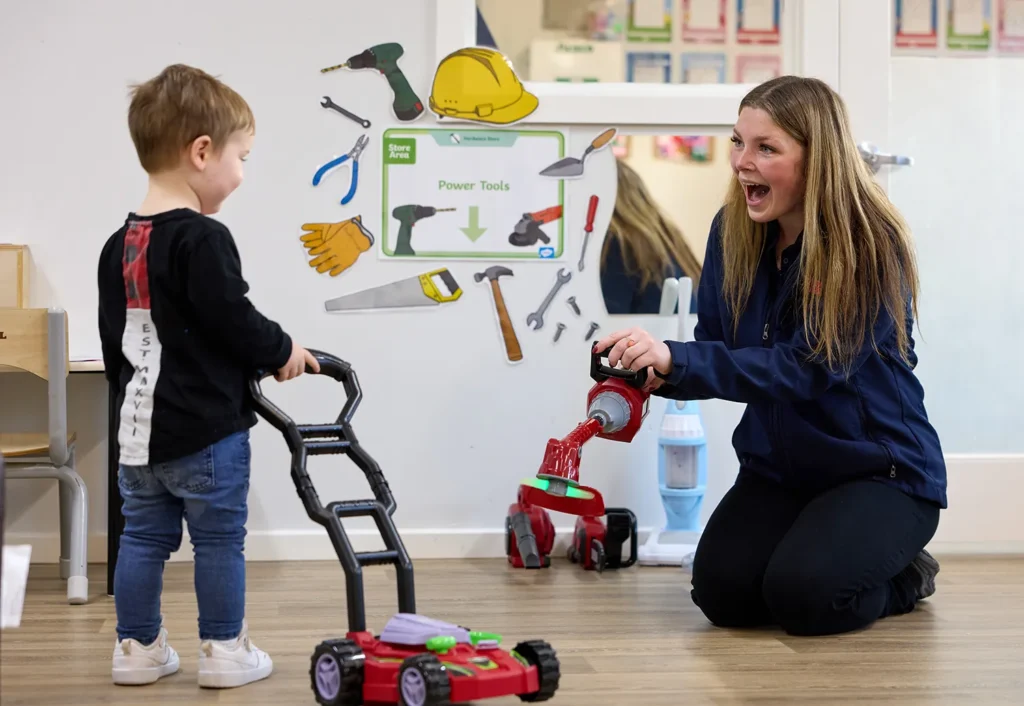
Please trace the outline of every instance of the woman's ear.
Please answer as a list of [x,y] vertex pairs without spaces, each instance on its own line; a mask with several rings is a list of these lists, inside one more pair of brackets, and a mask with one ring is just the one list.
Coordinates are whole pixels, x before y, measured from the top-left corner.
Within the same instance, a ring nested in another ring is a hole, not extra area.
[[212,139],[207,135],[203,135],[193,140],[189,147],[189,161],[198,171],[203,171],[212,155]]

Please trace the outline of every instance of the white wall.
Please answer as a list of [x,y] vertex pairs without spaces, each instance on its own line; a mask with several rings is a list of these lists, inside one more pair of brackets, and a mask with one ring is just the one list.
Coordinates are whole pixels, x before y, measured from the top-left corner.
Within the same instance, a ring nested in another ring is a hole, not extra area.
[[[434,310],[330,317],[321,311],[324,298],[413,275],[439,263],[379,261],[369,252],[337,281],[313,273],[299,239],[303,222],[362,214],[372,231],[381,224],[379,136],[393,121],[386,81],[372,72],[321,75],[318,71],[378,42],[400,41],[407,52],[400,66],[424,100],[430,92],[435,17],[430,3],[406,0],[376,3],[369,9],[325,1],[252,10],[250,4],[181,2],[155,22],[143,18],[141,5],[122,0],[98,13],[77,4],[51,1],[22,6],[0,30],[0,42],[21,70],[0,75],[0,91],[19,105],[52,107],[5,113],[6,160],[19,167],[0,174],[1,239],[31,245],[35,267],[33,306],[60,305],[69,310],[72,355],[97,353],[95,266],[102,243],[144,195],[145,185],[125,125],[127,85],[178,61],[199,65],[228,82],[249,100],[257,117],[257,137],[244,184],[218,216],[235,232],[255,304],[307,345],[333,352],[354,364],[366,395],[354,423],[362,443],[380,462],[399,501],[397,520],[414,555],[501,553],[504,516],[521,478],[535,474],[548,437],[564,435],[583,418],[590,381],[584,327],[592,317],[605,333],[627,323],[604,315],[595,267],[578,274],[563,294],[576,294],[585,318],[570,324],[557,348],[550,344],[553,322],[535,334],[524,323],[551,285],[556,267],[551,263],[514,265],[516,276],[501,283],[527,358],[520,366],[507,365],[500,347],[489,290],[471,277],[489,263],[446,262],[466,292],[458,303]],[[320,530],[307,519],[291,483],[284,440],[263,422],[254,433],[248,557],[256,559],[331,555]],[[663,521],[655,480],[658,401],[643,432],[630,446],[594,440],[584,461],[583,480],[602,489],[609,502],[633,507],[643,527]],[[71,423],[79,435],[79,467],[90,489],[91,560],[103,561],[106,508],[104,382],[97,377],[74,377],[71,384]],[[348,148],[361,131],[318,105],[326,93],[372,121],[371,146],[362,157],[359,191],[347,210],[338,208],[334,191],[309,188],[310,173],[329,156]],[[36,560],[52,560],[56,552],[56,489],[46,481],[9,484],[10,541],[32,541]],[[590,254],[598,253],[614,196],[614,163],[607,149],[589,158],[585,183],[569,182],[568,231],[574,252],[590,190],[602,195]],[[301,421],[331,420],[341,406],[341,389],[324,378],[309,377],[281,387],[269,382],[272,397]],[[8,374],[0,378],[1,422],[7,429],[42,424],[45,407],[37,382]],[[363,476],[348,462],[319,457],[310,466],[323,501],[369,495]],[[737,413],[730,405],[707,404],[716,493],[720,495],[734,471],[728,440]],[[675,335],[676,319],[635,318],[664,336]],[[598,130],[572,133],[568,153],[579,154]],[[396,363],[397,354],[412,354],[418,365],[404,370]],[[271,296],[270,285],[284,285],[283,296]],[[135,31],[147,33],[145,42],[129,39]]]

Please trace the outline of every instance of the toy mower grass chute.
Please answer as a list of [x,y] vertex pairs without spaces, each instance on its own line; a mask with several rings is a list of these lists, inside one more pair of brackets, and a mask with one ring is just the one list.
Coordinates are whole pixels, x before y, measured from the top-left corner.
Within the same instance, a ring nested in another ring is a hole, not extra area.
[[[315,648],[310,665],[311,686],[318,703],[325,706],[353,706],[376,703],[424,706],[466,702],[511,695],[531,703],[552,699],[560,683],[560,666],[555,649],[542,640],[523,641],[507,652],[500,647],[501,635],[476,631],[416,614],[412,563],[391,517],[397,505],[379,466],[360,445],[350,425],[362,395],[355,373],[346,362],[322,352],[309,350],[319,363],[321,374],[342,383],[347,399],[337,419],[330,424],[298,425],[262,394],[261,381],[272,373],[259,370],[249,384],[256,412],[282,433],[291,452],[291,475],[308,516],[326,529],[344,570],[349,628],[344,638],[326,639]],[[322,505],[306,468],[308,456],[323,454],[347,454],[365,475],[373,493],[374,499],[337,501]],[[396,568],[399,611],[377,637],[366,628],[362,570],[364,566],[390,564]],[[356,552],[342,524],[341,518],[372,516],[386,546],[385,550]]]
[[587,395],[588,418],[562,439],[549,439],[539,471],[535,476],[521,481],[520,500],[527,505],[580,516],[597,517],[605,514],[604,500],[599,490],[579,484],[579,471],[583,445],[595,436],[615,441],[630,442],[639,430],[647,414],[649,406],[649,393],[643,390],[648,378],[648,368],[632,371],[603,365],[600,360],[608,354],[595,352],[596,343],[591,352],[591,376],[596,382]]

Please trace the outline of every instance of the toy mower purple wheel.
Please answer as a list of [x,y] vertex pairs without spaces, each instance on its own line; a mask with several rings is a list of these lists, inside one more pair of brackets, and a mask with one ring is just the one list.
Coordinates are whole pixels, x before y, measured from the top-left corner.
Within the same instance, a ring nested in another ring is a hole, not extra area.
[[350,639],[324,640],[312,654],[310,672],[311,684],[317,703],[323,706],[361,706],[363,702],[362,693],[364,656],[361,649]]
[[399,673],[400,706],[441,706],[450,704],[451,689],[448,674],[437,657],[432,654],[427,653],[406,658]]

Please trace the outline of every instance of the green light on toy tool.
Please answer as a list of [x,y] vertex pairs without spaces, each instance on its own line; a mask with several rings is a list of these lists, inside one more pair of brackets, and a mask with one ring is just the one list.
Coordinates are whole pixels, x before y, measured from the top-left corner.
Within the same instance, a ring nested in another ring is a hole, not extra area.
[[[556,492],[552,494],[563,495],[568,498],[585,499],[592,499],[595,497],[593,493],[582,489],[574,485],[569,481],[562,481],[555,487],[564,492]],[[531,477],[521,482],[524,484],[536,488],[544,492],[551,492],[552,480],[544,478]]]

